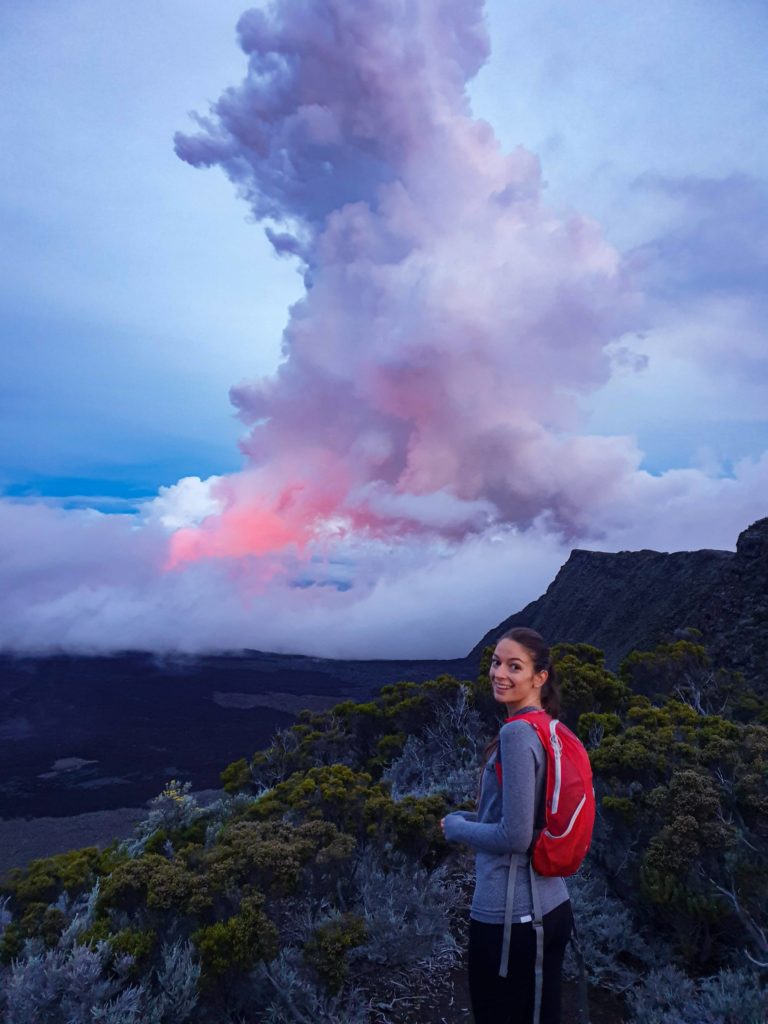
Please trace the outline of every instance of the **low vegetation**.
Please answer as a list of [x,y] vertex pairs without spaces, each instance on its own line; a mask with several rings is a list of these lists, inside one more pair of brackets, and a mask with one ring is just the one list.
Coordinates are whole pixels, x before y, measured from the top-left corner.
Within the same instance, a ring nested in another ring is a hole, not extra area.
[[[271,746],[224,768],[222,800],[200,808],[186,786],[169,782],[132,840],[102,850],[84,849],[35,862],[8,875],[0,891],[0,1005],[6,1024],[209,1024],[261,1020],[271,1024],[376,1024],[438,1020],[437,1004],[462,956],[472,864],[468,852],[446,845],[438,824],[448,809],[473,806],[483,749],[498,723],[486,680],[486,662],[477,681],[442,677],[424,684],[398,683],[366,703],[345,702],[324,713],[301,712],[295,725],[277,734]],[[564,689],[564,718],[591,750],[599,812],[594,844],[583,871],[570,882],[592,992],[620,993],[631,1024],[762,1024],[766,1018],[765,983],[768,977],[768,708],[741,680],[711,666],[705,649],[691,636],[627,658],[618,675],[607,670],[601,652],[587,645],[561,645],[556,652]]]

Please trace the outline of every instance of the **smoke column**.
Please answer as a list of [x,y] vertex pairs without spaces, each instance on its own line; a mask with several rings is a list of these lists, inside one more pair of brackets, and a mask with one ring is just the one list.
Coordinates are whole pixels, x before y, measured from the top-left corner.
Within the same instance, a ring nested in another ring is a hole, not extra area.
[[307,294],[292,309],[283,339],[284,360],[275,376],[233,388],[232,399],[250,430],[242,445],[248,468],[217,486],[223,512],[173,537],[170,563],[299,549],[341,534],[393,539],[416,533],[457,539],[495,523],[527,528],[542,515],[563,536],[589,535],[596,496],[604,501],[637,458],[624,439],[576,436],[580,421],[578,397],[607,380],[610,370],[606,349],[630,324],[637,305],[618,258],[595,224],[576,214],[558,218],[543,202],[540,162],[522,147],[504,155],[490,125],[471,116],[465,87],[490,53],[481,2],[462,0],[286,0],[244,13],[237,28],[249,69],[243,84],[225,92],[193,135],[177,135],[177,154],[195,167],[221,166],[265,228],[276,253],[301,261]]

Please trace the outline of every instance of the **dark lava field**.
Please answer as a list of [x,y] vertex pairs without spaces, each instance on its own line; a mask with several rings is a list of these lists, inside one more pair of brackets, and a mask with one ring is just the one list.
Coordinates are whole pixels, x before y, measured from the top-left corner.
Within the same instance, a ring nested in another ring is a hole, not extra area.
[[160,792],[171,778],[192,782],[193,790],[216,788],[224,765],[268,744],[275,729],[290,724],[302,706],[317,710],[349,698],[363,700],[383,685],[400,680],[422,681],[446,672],[468,679],[476,674],[476,661],[341,661],[253,652],[238,654],[196,657],[161,657],[149,654],[127,654],[108,657],[62,656],[39,658],[0,657],[0,818],[67,816],[122,807],[138,807]]

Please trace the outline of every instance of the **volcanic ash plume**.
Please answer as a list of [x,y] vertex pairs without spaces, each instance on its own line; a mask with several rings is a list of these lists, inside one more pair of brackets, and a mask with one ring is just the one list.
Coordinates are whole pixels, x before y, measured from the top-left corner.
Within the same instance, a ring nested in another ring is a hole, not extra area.
[[223,512],[173,537],[172,561],[257,554],[353,535],[379,539],[415,534],[457,538],[494,524],[525,527],[541,517],[564,535],[586,534],[596,500],[605,501],[639,457],[623,438],[578,437],[580,396],[603,383],[610,373],[606,347],[625,330],[636,306],[614,250],[603,240],[596,225],[577,214],[558,218],[543,202],[539,160],[521,147],[504,155],[488,123],[471,117],[465,86],[489,55],[481,2],[471,0],[287,0],[244,14],[237,27],[249,70],[241,86],[226,90],[194,135],[177,135],[177,153],[194,167],[222,166],[265,229],[277,253],[301,260],[307,293],[292,309],[283,339],[284,359],[275,376],[235,387],[231,396],[250,432],[242,443],[248,468],[216,485]]
[[[644,273],[650,301],[633,293],[620,260],[593,222],[547,208],[538,159],[521,148],[505,155],[488,124],[471,116],[466,87],[489,55],[482,6],[479,0],[287,0],[243,15],[238,29],[249,67],[242,85],[226,91],[192,135],[178,136],[177,152],[194,167],[223,167],[279,255],[297,263],[307,292],[291,310],[284,336],[284,359],[274,376],[233,388],[232,398],[246,426],[244,470],[233,475],[178,480],[129,517],[0,501],[0,649],[160,650],[203,651],[243,647],[340,657],[447,657],[464,655],[489,628],[543,592],[574,544],[598,549],[732,547],[740,530],[766,513],[768,453],[711,472],[688,466],[653,475],[639,468],[642,456],[630,438],[585,436],[581,411],[611,375],[611,394],[656,398],[635,371],[663,383],[682,347],[687,366],[716,359],[718,374],[738,338],[749,360],[750,378],[758,379],[759,331],[734,330],[720,291],[704,306],[697,299],[719,276],[724,251],[734,284],[728,299],[735,309],[758,278],[743,255],[741,211],[758,209],[748,184],[731,182],[718,192],[685,178],[692,229],[669,233],[634,252],[633,274]],[[622,336],[641,322],[651,332],[649,372]],[[655,178],[656,189],[681,188]],[[725,212],[735,227],[722,235]]]

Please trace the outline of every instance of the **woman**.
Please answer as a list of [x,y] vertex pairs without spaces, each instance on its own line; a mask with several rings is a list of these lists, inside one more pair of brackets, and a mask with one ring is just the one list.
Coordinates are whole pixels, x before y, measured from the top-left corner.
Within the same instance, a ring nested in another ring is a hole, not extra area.
[[[441,822],[447,840],[465,843],[476,850],[476,882],[471,911],[468,958],[470,995],[476,1024],[559,1024],[562,964],[573,921],[567,889],[561,877],[542,877],[531,870],[529,853],[537,820],[541,821],[546,784],[546,754],[537,734],[523,717],[502,725],[498,740],[491,745],[482,778],[477,812],[453,812]],[[526,711],[543,709],[556,718],[559,711],[559,693],[548,648],[542,637],[532,629],[514,628],[500,637],[493,655],[489,673],[495,699],[506,707],[508,718]],[[534,921],[534,895],[543,923],[543,971],[539,988],[540,1014],[535,1022],[537,939]],[[501,964],[508,899],[512,923],[508,932],[509,954]]]

